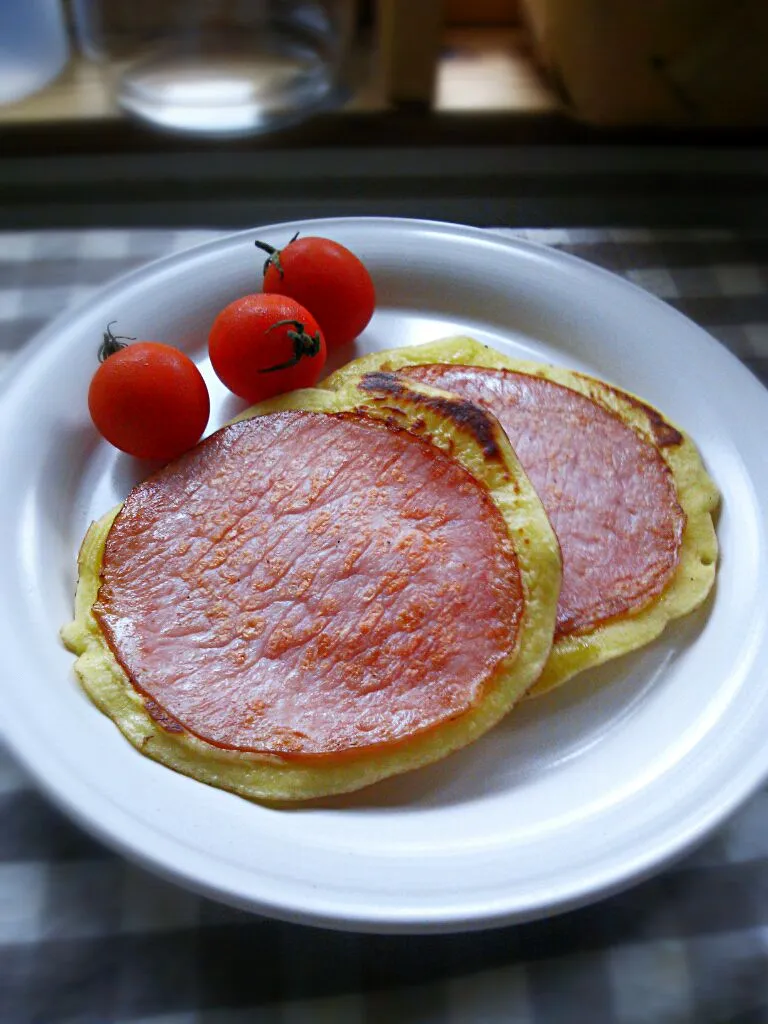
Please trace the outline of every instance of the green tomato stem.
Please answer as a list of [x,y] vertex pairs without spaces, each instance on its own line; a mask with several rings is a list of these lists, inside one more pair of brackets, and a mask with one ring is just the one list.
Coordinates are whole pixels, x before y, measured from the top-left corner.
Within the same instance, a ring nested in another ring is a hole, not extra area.
[[295,320],[280,320],[270,326],[265,333],[269,333],[276,328],[282,326],[291,326],[295,329],[286,332],[293,345],[293,355],[288,361],[260,370],[259,373],[268,373],[290,368],[298,364],[302,358],[315,356],[319,353],[321,344],[321,336],[319,331],[310,336],[306,331],[305,326],[302,322]]
[[[268,254],[268,257],[265,262],[263,268],[263,274],[266,275],[271,264],[278,270],[281,280],[284,276],[284,272],[280,258],[282,251],[271,245],[256,239],[255,246]],[[300,233],[296,232],[294,236],[289,241],[288,245],[292,244],[298,238]]]
[[102,342],[98,351],[98,359],[101,364],[108,358],[126,347],[123,341],[135,341],[137,338],[124,336],[115,336],[112,332],[111,327],[118,321],[111,321],[107,326],[106,332],[103,332]]

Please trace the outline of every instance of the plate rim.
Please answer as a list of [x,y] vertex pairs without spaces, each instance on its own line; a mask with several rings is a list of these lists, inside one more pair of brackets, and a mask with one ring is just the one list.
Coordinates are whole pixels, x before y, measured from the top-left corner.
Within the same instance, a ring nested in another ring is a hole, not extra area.
[[[474,910],[414,916],[395,907],[351,907],[320,899],[311,909],[240,895],[227,885],[208,881],[189,865],[190,852],[195,860],[206,859],[186,846],[184,866],[171,867],[157,853],[151,854],[112,828],[104,827],[68,793],[60,780],[47,773],[24,738],[25,724],[14,722],[12,714],[0,728],[2,739],[38,785],[70,817],[105,844],[155,873],[202,895],[290,922],[362,932],[391,933],[455,932],[482,929],[551,916],[600,900],[645,880],[696,846],[756,791],[768,777],[768,747],[748,760],[737,778],[731,778],[726,799],[712,800],[712,806],[672,842],[658,850],[653,843],[643,856],[629,861],[569,894],[559,896],[543,907],[537,906],[522,910],[474,903]],[[428,230],[499,246],[511,252],[535,252],[542,258],[610,279],[612,285],[629,290],[697,332],[699,342],[727,356],[734,371],[741,371],[745,386],[756,387],[765,397],[765,389],[749,368],[701,327],[664,301],[609,270],[535,240],[514,237],[497,230],[438,221],[391,217],[341,217],[281,222],[229,232],[147,262],[108,281],[46,323],[6,365],[0,388],[0,403],[16,386],[23,386],[24,363],[34,372],[34,362],[29,356],[30,345],[47,351],[55,345],[56,335],[64,323],[78,317],[93,304],[153,276],[158,268],[181,264],[208,251],[227,248],[257,233],[287,231],[331,231],[349,226],[418,231]],[[6,684],[0,680],[0,693]]]

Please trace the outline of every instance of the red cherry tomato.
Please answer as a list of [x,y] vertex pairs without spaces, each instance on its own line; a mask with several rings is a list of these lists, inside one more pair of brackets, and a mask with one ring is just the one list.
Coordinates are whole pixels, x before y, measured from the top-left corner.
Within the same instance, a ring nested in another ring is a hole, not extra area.
[[326,360],[326,343],[315,318],[295,300],[281,295],[251,294],[236,300],[222,310],[214,322],[209,337],[209,352],[213,368],[226,387],[249,402],[258,402],[278,394],[299,388],[311,387],[317,382]]
[[208,391],[200,372],[188,356],[171,346],[147,340],[123,347],[107,328],[100,354],[102,361],[91,381],[88,396],[89,411],[95,426],[106,440],[124,452],[140,458],[166,461],[175,458],[193,446],[200,438],[207,423],[210,409]]
[[277,293],[291,297],[312,312],[320,326],[330,350],[354,340],[364,329],[373,315],[376,300],[373,282],[363,263],[351,252],[340,244],[325,238],[296,236],[280,251],[258,240],[256,246],[269,253],[264,270],[263,289],[265,293]]

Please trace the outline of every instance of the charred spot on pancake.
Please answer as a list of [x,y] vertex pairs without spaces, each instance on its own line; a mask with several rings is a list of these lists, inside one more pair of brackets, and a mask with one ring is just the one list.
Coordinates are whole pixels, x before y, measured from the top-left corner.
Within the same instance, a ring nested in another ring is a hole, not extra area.
[[622,398],[643,412],[647,417],[656,443],[658,447],[680,446],[683,442],[683,437],[681,433],[664,419],[657,410],[632,396],[622,392]]
[[404,396],[410,393],[410,389],[393,373],[379,371],[364,374],[357,385],[360,390],[372,392],[376,391],[395,396]]
[[479,445],[487,458],[503,462],[502,455],[496,439],[496,430],[493,419],[480,406],[461,398],[451,398],[434,395],[426,395],[411,389],[395,374],[372,372],[364,375],[358,383],[358,388],[367,392],[379,392],[396,397],[404,398],[428,411],[432,411],[447,418],[459,428],[469,432]]
[[[655,445],[660,448],[678,446],[682,445],[684,440],[683,436],[677,429],[667,422],[658,410],[629,393],[606,384],[602,384],[599,388],[590,387],[589,396],[605,408],[604,392],[607,391],[619,397],[622,401],[638,410],[646,417]],[[578,372],[575,376],[592,386],[592,379]],[[608,411],[615,415],[613,411],[609,406]]]

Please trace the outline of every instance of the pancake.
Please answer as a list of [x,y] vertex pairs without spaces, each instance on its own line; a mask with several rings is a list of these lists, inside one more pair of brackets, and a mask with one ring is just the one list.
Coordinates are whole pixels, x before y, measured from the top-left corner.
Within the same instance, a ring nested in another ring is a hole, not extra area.
[[712,518],[720,498],[690,438],[642,400],[596,379],[566,369],[513,360],[469,338],[454,338],[425,345],[374,353],[350,363],[322,383],[325,388],[353,392],[363,374],[385,370],[445,389],[473,402],[497,417],[543,502],[559,540],[563,557],[563,578],[552,654],[532,694],[547,692],[579,672],[647,644],[659,635],[671,620],[690,613],[706,599],[715,579],[717,544]]
[[551,649],[560,579],[560,552],[543,508],[495,419],[475,405],[424,385],[380,374],[350,395],[317,390],[299,391],[256,407],[135,488],[122,506],[91,526],[80,552],[75,621],[62,631],[85,691],[142,753],[197,779],[260,800],[301,800],[360,788],[388,776],[433,762],[479,737],[502,717],[537,679]]

